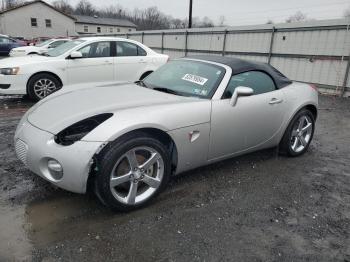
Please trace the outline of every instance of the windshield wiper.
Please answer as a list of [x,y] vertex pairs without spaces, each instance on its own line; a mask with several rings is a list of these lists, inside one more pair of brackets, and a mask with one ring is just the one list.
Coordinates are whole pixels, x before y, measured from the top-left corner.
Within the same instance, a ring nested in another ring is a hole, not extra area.
[[176,95],[180,95],[179,93],[171,89],[166,88],[162,87],[156,87],[152,89],[154,90],[167,93]]
[[135,85],[136,84],[140,86],[148,88],[148,87],[143,80],[137,80],[139,81],[135,81]]

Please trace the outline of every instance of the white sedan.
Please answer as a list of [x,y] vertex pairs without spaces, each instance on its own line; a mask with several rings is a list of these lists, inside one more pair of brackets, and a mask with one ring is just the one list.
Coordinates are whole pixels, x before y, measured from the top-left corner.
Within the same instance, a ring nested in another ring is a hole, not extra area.
[[26,46],[14,48],[10,51],[9,55],[12,57],[29,55],[40,54],[46,53],[49,49],[52,49],[57,47],[69,41],[71,41],[71,39],[50,39],[45,41],[34,46]]
[[89,37],[70,41],[56,48],[49,51],[43,55],[7,58],[1,60],[0,67],[0,94],[28,94],[33,100],[39,100],[67,85],[86,83],[99,83],[116,81],[125,82],[140,80],[167,62],[169,58],[167,55],[159,54],[139,42],[127,39],[111,37]]

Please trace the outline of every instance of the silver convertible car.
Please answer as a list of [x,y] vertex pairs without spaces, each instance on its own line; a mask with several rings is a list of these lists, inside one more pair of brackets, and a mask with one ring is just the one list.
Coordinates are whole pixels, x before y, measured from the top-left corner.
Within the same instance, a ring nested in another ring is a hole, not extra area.
[[150,202],[165,188],[171,176],[201,166],[254,151],[279,146],[281,152],[289,156],[299,156],[308,149],[313,136],[317,114],[318,94],[314,87],[310,85],[291,81],[270,65],[246,61],[234,58],[210,56],[197,56],[174,60],[163,66],[143,80],[135,83],[114,84],[83,88],[68,92],[58,91],[38,103],[28,111],[20,122],[15,134],[15,144],[17,156],[30,170],[59,187],[73,192],[85,193],[89,187],[94,190],[101,201],[112,209],[125,211],[140,207]]

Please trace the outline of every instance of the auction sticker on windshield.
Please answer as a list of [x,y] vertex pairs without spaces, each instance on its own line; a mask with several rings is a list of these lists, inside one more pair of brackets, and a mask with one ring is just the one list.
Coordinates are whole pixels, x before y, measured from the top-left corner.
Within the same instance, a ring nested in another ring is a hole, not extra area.
[[190,74],[186,74],[182,79],[186,81],[192,82],[202,86],[208,81],[208,79],[203,77],[198,76]]

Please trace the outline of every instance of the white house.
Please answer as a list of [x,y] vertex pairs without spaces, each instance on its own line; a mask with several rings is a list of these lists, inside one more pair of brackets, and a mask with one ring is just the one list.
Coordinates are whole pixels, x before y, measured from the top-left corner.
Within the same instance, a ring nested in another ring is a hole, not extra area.
[[30,39],[38,37],[62,37],[82,35],[95,35],[99,34],[104,35],[122,33],[136,30],[136,25],[127,20],[84,16],[75,16],[66,14],[58,10],[49,4],[41,0],[36,0],[34,1],[26,2],[19,6],[0,12],[0,34],[8,35],[14,37],[23,37],[26,39]]
[[101,34],[101,35],[131,32],[131,31],[135,31],[137,26],[131,22],[127,20],[123,19],[101,18],[96,16],[92,17],[88,16],[84,16],[74,15],[76,19],[76,32],[80,35],[85,35],[92,34],[97,35]]
[[15,37],[23,37],[27,39],[31,39],[37,37],[59,37],[76,35],[75,30],[75,19],[74,17],[63,13],[54,8],[50,5],[43,1],[33,1],[31,2],[26,2],[19,6],[7,10],[0,13],[0,34],[3,34]]

